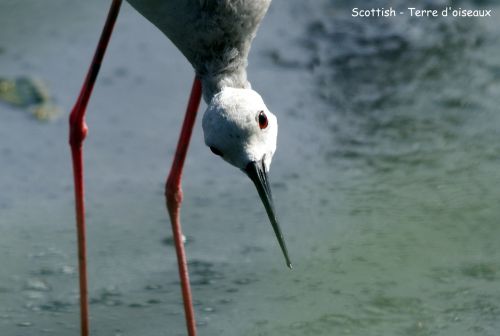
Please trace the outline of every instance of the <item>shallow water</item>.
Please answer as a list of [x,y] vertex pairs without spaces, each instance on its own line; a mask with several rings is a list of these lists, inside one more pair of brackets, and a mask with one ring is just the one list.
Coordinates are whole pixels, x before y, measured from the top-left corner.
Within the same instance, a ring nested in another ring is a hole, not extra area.
[[[183,219],[200,335],[497,335],[500,327],[500,207],[500,113],[500,25],[497,19],[393,19],[363,20],[350,18],[349,9],[355,5],[345,1],[322,1],[306,6],[300,1],[274,2],[256,38],[250,60],[250,79],[280,120],[279,143],[271,174],[273,193],[294,264],[294,271],[287,270],[256,192],[248,179],[210,153],[203,144],[200,122],[196,126],[185,173]],[[152,26],[125,4],[89,108],[90,135],[85,145],[86,153],[90,290],[93,331],[103,335],[184,335],[184,325],[173,249],[162,196],[163,180],[169,168],[193,71],[174,47]],[[77,283],[72,188],[66,118],[42,124],[21,110],[0,104],[0,266],[0,329],[2,335],[65,335],[78,333]],[[35,76],[47,81],[58,104],[69,111],[91,57],[108,4],[95,1],[76,3],[67,1],[19,2],[8,1],[0,4],[0,77]],[[461,2],[461,6],[499,8],[489,1]],[[431,7],[448,1],[425,1]]]

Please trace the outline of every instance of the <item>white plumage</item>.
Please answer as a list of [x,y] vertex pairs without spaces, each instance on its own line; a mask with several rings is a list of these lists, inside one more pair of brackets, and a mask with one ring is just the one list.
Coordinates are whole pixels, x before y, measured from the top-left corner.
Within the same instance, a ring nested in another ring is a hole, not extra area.
[[278,125],[276,117],[269,111],[259,94],[252,89],[246,75],[247,59],[252,42],[260,23],[268,9],[271,0],[128,0],[138,11],[161,30],[177,47],[192,65],[202,84],[203,96],[208,106],[203,118],[203,126],[205,141],[212,151],[234,166],[245,172],[254,183],[263,202],[288,266],[291,266],[284,240],[276,217],[267,175],[276,147]]

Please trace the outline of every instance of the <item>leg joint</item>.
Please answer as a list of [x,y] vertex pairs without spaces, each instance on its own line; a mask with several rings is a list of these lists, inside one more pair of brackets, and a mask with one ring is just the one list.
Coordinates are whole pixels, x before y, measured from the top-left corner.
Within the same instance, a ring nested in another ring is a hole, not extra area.
[[69,137],[69,141],[71,146],[80,146],[86,138],[88,132],[88,128],[83,117],[79,118],[77,117],[76,113],[71,113],[69,120],[69,128],[70,132]]
[[183,193],[180,185],[180,181],[176,181],[170,177],[169,177],[166,183],[165,188],[165,195],[167,202],[168,206],[175,206],[179,207],[182,201],[183,197]]

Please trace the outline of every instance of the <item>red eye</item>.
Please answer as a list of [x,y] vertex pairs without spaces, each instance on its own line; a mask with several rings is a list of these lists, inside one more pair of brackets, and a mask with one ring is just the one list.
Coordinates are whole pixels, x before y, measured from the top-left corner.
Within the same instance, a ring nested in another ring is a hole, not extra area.
[[258,116],[258,121],[260,129],[265,129],[268,125],[268,119],[266,115],[263,111],[260,111],[259,115]]

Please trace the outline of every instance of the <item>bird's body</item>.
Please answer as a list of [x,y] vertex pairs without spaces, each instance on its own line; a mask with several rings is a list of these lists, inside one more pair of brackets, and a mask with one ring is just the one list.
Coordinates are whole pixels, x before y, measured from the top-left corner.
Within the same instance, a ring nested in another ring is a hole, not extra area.
[[243,88],[250,88],[246,73],[247,59],[251,44],[258,27],[270,4],[271,0],[128,0],[129,3],[158,28],[172,41],[192,65],[203,84],[204,99],[208,103],[214,94],[221,91],[224,87]]
[[[278,125],[276,117],[271,113],[258,93],[252,90],[246,74],[247,60],[251,44],[259,25],[272,0],[128,0],[140,13],[160,29],[177,47],[192,65],[196,73],[195,79],[171,170],[165,186],[166,204],[171,220],[180,276],[188,334],[196,336],[196,327],[180,221],[180,207],[182,199],[181,182],[182,171],[201,96],[201,89],[207,105],[203,118],[203,127],[205,142],[213,152],[232,165],[245,172],[255,185],[263,203],[287,264],[291,269],[291,263],[276,216],[267,175],[276,147]],[[122,0],[113,0],[95,55],[78,99],[70,115],[70,144],[72,150],[79,260],[81,320],[82,336],[88,336],[89,329],[86,268],[85,219],[82,145],[87,133],[85,121],[85,112]]]
[[256,185],[274,229],[288,266],[291,266],[283,237],[276,218],[267,176],[276,147],[278,126],[277,119],[269,110],[258,93],[252,90],[246,72],[248,54],[259,25],[267,11],[272,0],[128,0],[141,14],[161,30],[177,47],[192,65],[202,84],[203,95],[208,106],[203,118],[203,126],[205,142],[210,149],[229,163],[245,172]]

